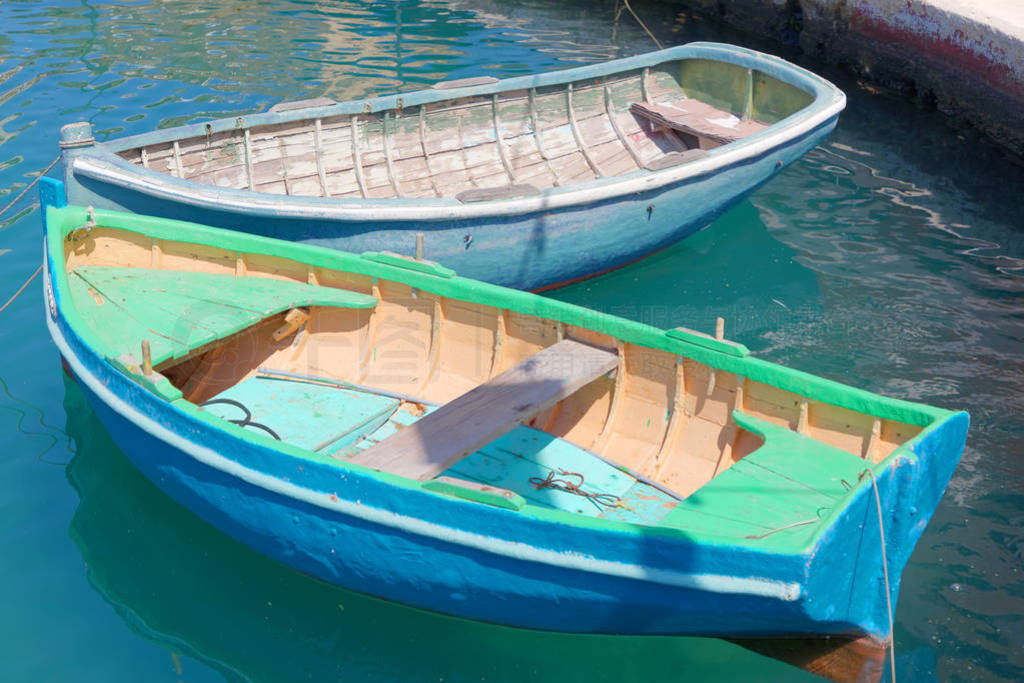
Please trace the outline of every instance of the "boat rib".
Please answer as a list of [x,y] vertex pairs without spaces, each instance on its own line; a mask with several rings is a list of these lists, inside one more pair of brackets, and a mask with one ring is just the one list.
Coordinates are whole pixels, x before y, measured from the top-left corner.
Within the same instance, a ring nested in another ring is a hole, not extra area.
[[566,90],[566,99],[567,113],[571,128],[576,144],[590,168],[597,177],[604,177],[604,175],[591,155],[586,144],[583,141],[573,107],[572,97],[573,89],[573,83],[568,83]]

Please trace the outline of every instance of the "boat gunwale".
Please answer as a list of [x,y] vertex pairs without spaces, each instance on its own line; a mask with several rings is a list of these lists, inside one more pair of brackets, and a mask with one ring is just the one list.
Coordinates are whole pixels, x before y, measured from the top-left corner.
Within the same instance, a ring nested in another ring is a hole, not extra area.
[[[245,253],[271,255],[317,267],[336,269],[396,281],[442,296],[491,305],[559,321],[614,335],[626,342],[673,353],[813,399],[887,419],[893,419],[923,427],[920,431],[878,463],[864,462],[879,477],[902,460],[917,461],[913,446],[960,413],[873,393],[756,358],[734,356],[666,335],[663,330],[570,304],[459,277],[446,278],[376,262],[358,255],[177,221],[97,209],[94,217],[100,226],[159,239],[236,249]],[[763,546],[763,540],[720,536],[668,526],[638,524],[611,519],[584,518],[569,512],[532,506],[526,508],[532,518],[612,532],[667,535],[678,540],[681,535],[694,544],[710,543],[763,553],[813,555],[837,520],[872,483],[866,477],[852,485],[848,494],[817,524],[814,533],[794,542],[789,550]],[[127,375],[102,353],[105,346],[96,337],[70,299],[62,297],[69,287],[64,259],[65,237],[86,221],[86,210],[81,207],[50,207],[46,209],[47,243],[45,284],[53,286],[54,305],[74,333],[112,370],[145,390],[138,377]],[[422,490],[416,483],[398,476],[330,459],[218,420],[216,427],[247,443],[310,462],[324,464],[413,490]],[[146,393],[190,419],[206,422],[212,419],[183,398],[163,395],[157,386]]]
[[[298,502],[357,519],[448,543],[524,561],[562,568],[695,590],[744,595],[798,603],[805,597],[802,583],[766,577],[687,572],[623,562],[554,549],[511,539],[483,535],[458,526],[446,525],[319,491],[246,465],[196,441],[131,404],[90,371],[65,339],[58,322],[47,316],[47,324],[54,342],[78,379],[110,408],[151,435],[204,465],[264,490]],[[520,510],[491,506],[434,492],[411,480],[341,461],[323,462],[326,456],[312,457],[305,451],[244,430],[236,425],[207,415],[183,399],[167,402],[148,394],[167,408],[207,427],[224,431],[230,436],[266,451],[349,471],[376,480],[383,484],[438,497],[453,507],[467,506],[475,510],[485,509],[491,514],[511,514],[535,522],[580,528],[597,533],[629,533],[638,537],[657,535],[676,542],[705,545],[692,533],[680,528],[639,525],[612,519],[592,518],[554,509],[550,510],[529,504]],[[781,553],[751,546],[717,543],[748,553],[801,557],[805,550]],[[108,360],[100,358],[114,374],[120,372]],[[132,377],[124,376],[125,381],[132,382]]]
[[[746,595],[800,603],[805,599],[806,577],[797,582],[765,577],[683,572],[624,563],[481,534],[456,526],[445,525],[372,506],[301,485],[237,461],[187,437],[185,430],[176,429],[132,404],[93,373],[75,354],[60,328],[60,318],[87,348],[90,344],[69,318],[57,295],[56,301],[59,317],[46,316],[51,335],[76,376],[110,408],[135,424],[145,422],[156,428],[145,431],[206,466],[265,490],[298,502],[419,535],[516,559],[565,568],[696,590]],[[528,504],[518,511],[451,497],[424,488],[420,483],[391,474],[328,458],[247,430],[207,414],[184,399],[168,401],[148,391],[98,353],[91,351],[110,371],[141,391],[157,407],[179,413],[187,421],[208,429],[215,429],[262,451],[328,467],[346,469],[350,474],[374,479],[383,485],[439,497],[452,507],[486,511],[489,515],[516,515],[531,522],[579,528],[592,533],[626,535],[641,538],[659,538],[681,544],[713,548],[715,552],[738,552],[764,556],[795,558],[807,567],[829,538],[839,517],[847,513],[862,496],[870,495],[871,483],[867,476],[855,484],[839,506],[819,522],[816,533],[789,548],[764,547],[759,539],[750,540],[715,536],[672,526],[644,525],[612,519],[594,518]],[[937,420],[883,461],[870,467],[879,480],[891,469],[896,468],[903,449],[943,426],[947,420]],[[52,287],[51,268],[45,268],[44,287]],[[125,414],[114,403],[121,403],[136,419]],[[163,439],[153,431],[168,433],[172,439]],[[501,542],[499,551],[489,541]]]
[[[713,43],[692,43],[655,52],[603,63],[500,80],[491,84],[446,90],[424,90],[403,94],[394,94],[312,108],[243,115],[144,133],[73,150],[65,160],[67,173],[74,172],[144,194],[204,208],[251,215],[348,221],[431,220],[466,219],[517,215],[581,205],[657,189],[702,176],[770,152],[836,118],[845,106],[845,94],[827,80],[780,58],[736,46]],[[807,106],[756,133],[714,149],[701,159],[659,170],[644,169],[546,189],[526,196],[463,204],[454,198],[344,198],[270,194],[250,190],[218,187],[145,168],[119,157],[117,151],[231,130],[350,114],[375,113],[464,97],[564,84],[658,65],[685,59],[707,59],[753,69],[815,97]]]

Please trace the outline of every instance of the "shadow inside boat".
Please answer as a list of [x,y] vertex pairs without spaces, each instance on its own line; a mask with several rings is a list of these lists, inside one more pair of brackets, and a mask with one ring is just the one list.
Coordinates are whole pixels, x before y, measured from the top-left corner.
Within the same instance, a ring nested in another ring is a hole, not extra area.
[[84,558],[90,583],[137,635],[168,649],[203,662],[231,680],[274,681],[305,680],[510,680],[677,680],[684,670],[689,680],[750,680],[753,671],[760,680],[808,680],[804,672],[722,640],[703,638],[597,636],[548,633],[490,625],[426,612],[347,591],[287,568],[226,537],[165,496],[121,454],[90,409],[78,384],[66,378],[65,408],[76,453],[66,474],[81,498],[69,531]]

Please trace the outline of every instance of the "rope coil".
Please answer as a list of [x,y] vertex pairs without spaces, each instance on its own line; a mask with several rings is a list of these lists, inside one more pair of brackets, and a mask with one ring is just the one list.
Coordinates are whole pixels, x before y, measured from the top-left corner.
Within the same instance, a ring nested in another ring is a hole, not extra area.
[[577,477],[578,481],[574,482],[567,479],[557,478],[554,470],[550,470],[546,478],[536,477],[531,477],[528,481],[535,489],[540,490],[546,488],[550,488],[587,498],[597,505],[610,508],[625,507],[622,503],[621,498],[612,494],[587,492],[581,489],[584,482],[584,476],[579,473],[567,471],[560,468],[557,473],[563,477]]

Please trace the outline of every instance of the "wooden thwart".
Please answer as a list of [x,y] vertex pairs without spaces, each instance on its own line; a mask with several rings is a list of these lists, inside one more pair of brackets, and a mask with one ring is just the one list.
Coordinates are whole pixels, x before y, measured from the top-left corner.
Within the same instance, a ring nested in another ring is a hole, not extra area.
[[480,385],[388,438],[352,458],[349,462],[422,481],[433,478],[462,458],[474,452],[618,366],[618,354],[567,339],[541,351],[489,381]]
[[[651,104],[635,103],[630,106],[631,112],[638,116],[649,120],[657,125],[690,134],[707,138],[723,144],[735,141],[743,137],[743,132],[732,130],[726,127],[712,123],[700,114],[690,113],[675,108]],[[728,112],[719,112],[725,117]]]

